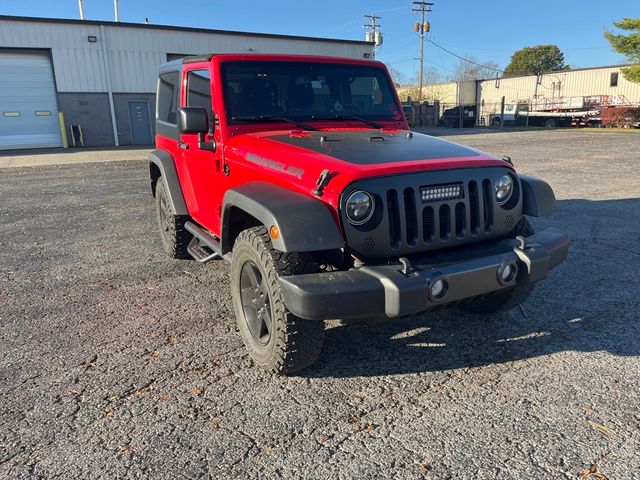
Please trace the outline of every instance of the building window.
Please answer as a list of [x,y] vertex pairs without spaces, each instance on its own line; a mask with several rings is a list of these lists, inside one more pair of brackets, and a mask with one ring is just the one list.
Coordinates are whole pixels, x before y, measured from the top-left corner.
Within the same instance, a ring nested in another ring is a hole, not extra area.
[[612,72],[610,78],[610,87],[617,87],[618,85],[619,72]]
[[179,105],[179,93],[180,73],[176,71],[160,75],[158,83],[157,106],[157,119],[173,125],[177,125],[177,117],[176,113]]
[[212,119],[212,102],[211,93],[210,74],[208,70],[193,70],[188,72],[187,77],[187,94],[186,105],[189,106],[205,108],[207,111],[210,119]]

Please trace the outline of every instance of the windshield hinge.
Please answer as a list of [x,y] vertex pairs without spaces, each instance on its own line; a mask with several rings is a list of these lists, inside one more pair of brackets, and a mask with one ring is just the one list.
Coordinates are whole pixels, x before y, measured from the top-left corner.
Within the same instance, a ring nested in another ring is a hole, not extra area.
[[316,184],[316,188],[311,192],[317,196],[322,196],[325,188],[328,184],[335,174],[333,174],[327,169],[323,169],[318,178]]

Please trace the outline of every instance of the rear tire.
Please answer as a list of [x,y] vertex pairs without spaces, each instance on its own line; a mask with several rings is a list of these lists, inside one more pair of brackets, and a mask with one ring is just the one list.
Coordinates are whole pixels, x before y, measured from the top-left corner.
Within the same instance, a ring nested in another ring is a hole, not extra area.
[[156,216],[162,245],[164,252],[172,258],[181,259],[190,258],[187,248],[192,238],[192,234],[185,229],[185,224],[188,219],[188,216],[181,216],[173,214],[163,179],[161,177],[157,179],[155,194]]
[[[479,299],[469,301],[461,305],[460,308],[471,313],[482,314],[496,314],[508,311],[524,303],[530,296],[535,288],[535,284],[527,284],[517,286],[507,291],[503,292],[490,294]],[[526,237],[532,236],[535,232],[527,218],[523,217],[514,229],[514,236],[520,235]]]
[[321,352],[324,338],[324,322],[301,319],[289,312],[284,302],[278,277],[315,272],[317,268],[310,255],[302,253],[285,253],[273,249],[266,227],[256,227],[242,231],[234,242],[231,270],[231,282],[233,305],[241,337],[251,357],[259,367],[276,374],[289,374],[303,369],[315,362]]

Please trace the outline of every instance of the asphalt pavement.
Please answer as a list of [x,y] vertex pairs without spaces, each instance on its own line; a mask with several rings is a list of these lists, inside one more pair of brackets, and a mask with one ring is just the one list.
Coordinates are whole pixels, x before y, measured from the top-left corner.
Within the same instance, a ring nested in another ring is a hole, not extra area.
[[518,310],[489,318],[449,310],[373,326],[328,323],[324,352],[316,365],[290,378],[275,377],[254,368],[238,336],[229,293],[228,266],[219,261],[207,264],[169,259],[162,254],[144,160],[2,169],[0,177],[0,479],[43,478],[417,478],[522,479],[579,478],[640,479],[640,134],[557,131],[460,134],[449,139],[500,155],[510,155],[520,172],[540,176],[551,183],[559,200],[558,212],[532,222],[537,229],[552,226],[566,230],[573,237],[569,256]]

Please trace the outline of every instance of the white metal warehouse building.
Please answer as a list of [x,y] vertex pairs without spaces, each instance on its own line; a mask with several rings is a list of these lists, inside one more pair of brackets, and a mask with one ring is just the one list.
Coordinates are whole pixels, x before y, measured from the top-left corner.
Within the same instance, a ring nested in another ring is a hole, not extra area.
[[188,55],[211,53],[284,53],[324,55],[354,58],[371,58],[374,44],[363,41],[331,39],[113,22],[0,16],[0,150],[63,146],[58,112],[63,112],[65,121],[64,132],[69,137],[69,125],[81,125],[85,146],[152,144],[154,133],[156,70],[161,63]]
[[[491,115],[500,112],[503,99],[506,104],[521,102],[533,102],[545,99],[563,99],[567,101],[575,97],[603,97],[609,104],[617,106],[640,106],[640,84],[625,79],[621,69],[630,65],[612,65],[596,67],[571,69],[546,73],[539,75],[523,75],[501,78],[428,84],[424,86],[424,99],[431,103],[435,101],[439,102],[441,111],[459,105],[476,105],[478,113],[478,123],[486,126]],[[406,99],[408,90],[412,93],[416,89],[406,87],[399,92],[402,100]]]

